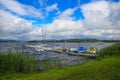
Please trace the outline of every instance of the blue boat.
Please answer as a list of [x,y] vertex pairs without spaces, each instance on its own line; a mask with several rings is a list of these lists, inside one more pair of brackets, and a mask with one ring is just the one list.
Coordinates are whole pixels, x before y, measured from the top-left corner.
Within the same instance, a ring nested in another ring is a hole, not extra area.
[[83,53],[87,51],[87,48],[86,48],[82,46],[81,46],[77,49],[78,48],[71,50],[70,51],[70,52],[79,53]]

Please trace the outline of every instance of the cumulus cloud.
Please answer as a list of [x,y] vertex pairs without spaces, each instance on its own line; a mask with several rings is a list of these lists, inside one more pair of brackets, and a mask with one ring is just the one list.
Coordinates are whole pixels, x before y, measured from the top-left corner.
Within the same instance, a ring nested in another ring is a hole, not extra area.
[[71,15],[73,15],[75,10],[76,9],[66,9],[66,10],[60,13],[59,16],[58,16],[54,19],[52,23],[46,24],[42,24],[39,26],[33,29],[29,34],[30,38],[33,39],[42,39],[42,28],[46,35],[46,39],[61,39],[72,38],[76,38],[81,35],[82,35],[82,34],[84,30],[84,26],[83,28],[82,21],[80,20],[74,21],[74,19],[72,19]]
[[24,5],[20,3],[16,2],[18,1],[12,0],[0,0],[0,4],[2,5],[2,8],[7,9],[19,15],[26,16],[27,16],[31,17],[29,16],[42,18],[43,16],[41,12],[39,12],[41,11],[37,9],[32,6],[28,5]]
[[[108,2],[104,1],[99,1],[101,2],[97,2],[86,4],[88,5],[83,5],[81,8],[85,18],[85,26],[89,28],[87,29],[92,29],[104,27],[102,28],[107,27],[111,26],[108,24],[109,22],[107,19],[107,18],[110,12],[109,7],[109,6]],[[106,21],[108,22],[105,22]]]
[[59,14],[59,16],[51,23],[46,25],[45,29],[48,34],[47,35],[52,38],[62,38],[60,39],[69,38],[75,38],[81,34],[84,30],[84,28],[82,24],[82,21],[81,20],[75,21],[74,20],[74,19],[70,16],[74,14],[75,8],[73,9],[67,9]]
[[67,20],[72,19],[73,19],[72,15],[73,15],[76,9],[76,8],[71,9],[73,8],[69,8],[65,10],[66,11],[61,12],[57,18],[62,19],[67,19],[65,20],[69,19]]
[[[120,35],[120,27],[119,29],[120,25],[120,13],[119,15],[120,9],[120,2],[116,3],[115,2],[99,1],[94,1],[96,2],[92,2],[85,5],[81,6],[82,11],[84,15],[85,19],[83,24],[86,29],[86,32],[85,30],[84,35],[88,35],[93,37],[94,38],[99,36],[99,38],[109,39],[111,37],[115,38],[114,37],[116,38],[114,39],[120,39],[119,37]],[[119,32],[115,35],[117,36],[115,36],[114,32],[118,31],[116,32]],[[109,34],[109,30],[111,31]]]
[[81,21],[77,21],[67,20],[68,21],[61,19],[57,19],[59,20],[55,20],[52,24],[48,24],[46,28],[47,31],[45,32],[49,33],[47,34],[51,36],[55,36],[55,35],[60,37],[61,38],[69,38],[73,36],[77,35],[82,32],[83,28],[82,26],[82,22]]
[[47,33],[48,38],[84,38],[89,38],[106,39],[112,39],[112,38],[116,39],[120,39],[120,21],[119,14],[118,14],[120,10],[119,5],[120,3],[109,2],[105,1],[94,1],[96,2],[92,2],[85,5],[80,6],[80,10],[81,9],[83,14],[85,18],[84,20],[74,20],[73,16],[72,16],[77,9],[77,7],[73,8],[69,8],[62,12],[56,17],[52,23],[45,25],[45,29]]
[[117,3],[111,3],[111,6],[110,4],[111,10],[110,8],[111,11],[109,16],[108,17],[109,21],[111,22],[113,26],[116,26],[116,28],[120,29],[120,13],[119,15],[120,11],[120,1]]
[[34,30],[33,28],[32,31],[31,30],[28,34],[29,40],[42,40],[44,35],[44,38],[46,38],[46,30],[44,29],[45,25],[44,26],[42,25],[38,26],[35,26]]
[[[41,26],[37,26],[33,28],[32,22],[30,22],[27,20],[26,20],[14,15],[8,11],[6,11],[2,8],[1,10],[0,8],[0,34],[5,38],[15,39],[19,39],[23,37],[25,32],[27,37],[31,40],[38,39],[42,39],[42,27],[43,27],[46,34],[47,39],[57,39],[76,38],[82,38],[84,35],[84,38],[88,38],[107,39],[120,39],[120,2],[112,2],[100,0],[98,1],[94,0],[90,3],[88,3],[83,5],[79,7],[80,8],[82,13],[83,13],[84,18],[83,20],[79,19],[80,20],[75,20],[73,16],[74,16],[75,11],[78,9],[78,6],[74,8],[69,8],[65,10],[60,12],[54,19],[51,23],[47,24],[41,24]],[[1,0],[0,3],[4,8],[16,13],[16,14],[23,15],[31,16],[32,15],[35,17],[41,17],[42,15],[39,11],[39,10],[31,6],[21,4],[14,0]],[[57,5],[58,4],[53,4],[53,5],[46,7],[45,7],[46,11],[50,12],[54,10],[58,10]],[[41,6],[45,6],[46,2],[44,4],[42,0],[39,0],[41,4]],[[17,7],[14,7],[15,6]]]
[[13,39],[18,39],[24,36],[21,36],[25,33],[27,33],[32,30],[32,24],[25,20],[13,15],[10,13],[6,11],[2,10],[0,10],[0,33],[2,38]]

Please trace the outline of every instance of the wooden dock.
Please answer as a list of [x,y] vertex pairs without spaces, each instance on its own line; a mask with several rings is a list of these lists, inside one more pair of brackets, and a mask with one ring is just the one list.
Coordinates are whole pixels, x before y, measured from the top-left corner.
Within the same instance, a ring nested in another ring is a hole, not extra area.
[[66,52],[62,50],[47,50],[45,51],[49,52],[62,53],[68,54],[68,55],[81,56],[86,56],[93,57],[97,57],[98,55],[99,54],[93,53],[87,53],[89,52],[80,53],[68,52]]
[[[38,51],[46,51],[49,52],[62,53],[70,55],[79,56],[84,56],[93,57],[97,57],[99,55],[95,53],[85,52],[79,52],[75,53],[77,52],[72,52],[68,49],[65,49],[61,47],[56,48],[55,46],[54,48],[52,47],[48,48],[50,47],[46,47],[39,45],[26,45],[27,47],[36,48],[34,49],[38,48],[37,52]],[[42,49],[43,50],[41,50],[41,49]]]
[[92,57],[96,57],[99,56],[95,53],[86,53],[88,52],[84,53],[79,53],[67,52],[68,55],[72,55],[79,56],[87,56]]

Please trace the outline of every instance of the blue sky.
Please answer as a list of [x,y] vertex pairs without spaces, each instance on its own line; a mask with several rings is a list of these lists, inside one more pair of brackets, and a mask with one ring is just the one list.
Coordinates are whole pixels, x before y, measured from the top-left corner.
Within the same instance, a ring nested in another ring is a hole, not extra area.
[[[82,2],[83,1],[79,2],[78,0],[64,0],[66,1],[60,0],[51,0],[50,2],[50,0],[17,0],[22,4],[34,6],[36,9],[40,9],[41,10],[43,15],[44,15],[44,19],[41,20],[38,16],[38,18],[28,17],[24,16],[26,17],[21,17],[26,19],[30,20],[28,19],[36,20],[38,23],[37,22],[38,26],[40,22],[41,23],[45,22],[43,23],[51,23],[54,19],[57,15],[58,16],[57,12],[59,11],[62,12],[67,9],[70,8],[74,8],[78,6],[79,8],[79,4],[80,5],[90,2],[90,0],[85,0]],[[79,9],[77,10],[76,10],[74,14],[72,16],[76,18],[77,19],[84,19],[84,18],[83,14],[82,14],[80,9]],[[54,10],[50,12],[46,12],[46,7],[48,7],[53,5],[56,4],[57,4],[57,8],[60,10]],[[41,1],[41,5],[40,2],[40,1]],[[49,15],[46,15],[47,14]]]
[[24,38],[25,36],[26,40],[37,40],[42,39],[42,28],[44,29],[44,33],[46,33],[46,39],[60,39],[79,38],[86,38],[105,39],[120,39],[120,0],[0,0],[0,37],[3,39],[11,39],[20,40]]

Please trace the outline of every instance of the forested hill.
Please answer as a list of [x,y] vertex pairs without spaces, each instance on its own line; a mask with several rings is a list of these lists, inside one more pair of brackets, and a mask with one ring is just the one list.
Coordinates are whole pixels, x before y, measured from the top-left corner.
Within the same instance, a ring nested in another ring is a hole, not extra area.
[[59,40],[55,39],[50,39],[52,40],[32,40],[27,42],[116,42],[120,41],[120,40],[104,40],[92,39],[63,39]]

